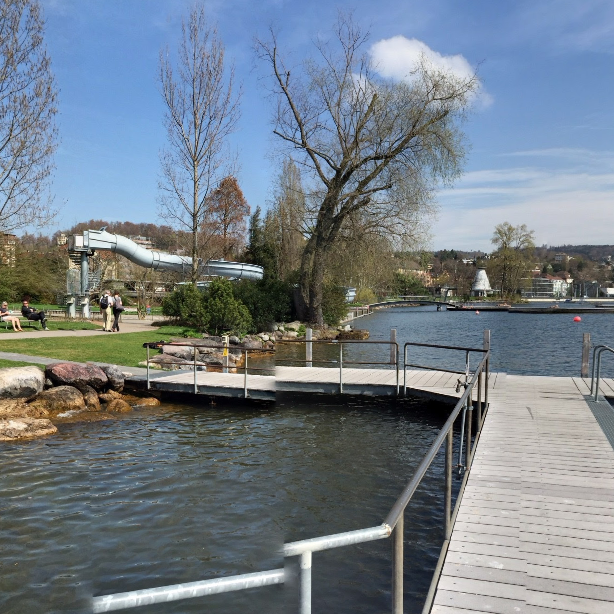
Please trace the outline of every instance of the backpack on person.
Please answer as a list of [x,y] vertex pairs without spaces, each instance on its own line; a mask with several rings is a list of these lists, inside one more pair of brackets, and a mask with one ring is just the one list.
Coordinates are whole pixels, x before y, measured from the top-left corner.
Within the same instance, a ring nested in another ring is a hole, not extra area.
[[109,302],[108,297],[107,295],[103,295],[100,299],[100,303],[99,301],[100,307],[102,309],[107,309],[109,306]]

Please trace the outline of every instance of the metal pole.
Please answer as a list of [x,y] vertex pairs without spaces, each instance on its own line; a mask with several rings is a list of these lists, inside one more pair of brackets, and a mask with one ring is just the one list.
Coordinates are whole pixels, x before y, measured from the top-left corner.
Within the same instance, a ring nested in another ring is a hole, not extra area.
[[343,365],[343,344],[344,343],[340,342],[339,347],[339,363],[340,367],[339,378],[339,393],[342,394],[343,392],[343,381],[342,377]]
[[406,383],[406,373],[407,353],[407,346],[404,346],[404,357],[403,355],[404,361],[403,367],[404,371],[404,378],[403,380],[404,384],[403,388],[404,392],[404,396],[406,396],[406,392],[407,388]]
[[462,458],[464,442],[464,438],[466,415],[467,405],[466,401],[463,407],[462,413],[461,428],[460,438],[459,455],[459,463],[458,461],[459,473],[463,466]]
[[477,386],[478,386],[477,401],[477,423],[476,430],[479,431],[482,425],[482,379],[483,371],[479,372]]
[[198,394],[197,377],[196,357],[197,355],[196,346],[192,349],[194,350],[193,357],[193,362],[194,384],[194,394],[196,395]]
[[390,364],[395,364],[397,356],[396,357],[397,351],[396,353],[397,329],[391,329],[390,338]]
[[393,568],[392,607],[392,614],[403,614],[403,566],[404,546],[403,542],[404,524],[404,513],[399,518],[394,530],[393,537]]
[[81,291],[81,295],[83,296],[87,295],[89,282],[88,260],[88,256],[86,250],[81,253],[81,273],[80,277]]
[[306,367],[312,367],[312,361],[313,355],[312,357],[313,344],[311,343],[312,339],[312,332],[313,332],[311,328],[306,328]]
[[300,556],[300,614],[311,614],[311,579],[312,557],[312,551],[305,551]]
[[467,428],[466,455],[466,468],[469,469],[471,465],[472,459],[472,450],[471,446],[472,436],[472,418],[473,414],[471,397],[472,389],[467,399],[467,418],[466,422]]
[[244,371],[244,398],[247,398],[248,396],[247,378],[248,374],[248,351],[246,348],[245,352]]
[[589,366],[590,344],[590,333],[584,333],[583,336],[582,353],[581,376],[582,378],[588,377]]
[[150,360],[149,345],[147,345],[147,390],[151,389],[150,388]]
[[445,464],[445,494],[444,499],[445,539],[449,539],[452,531],[451,522],[451,516],[452,510],[451,506],[452,486],[452,468],[453,446],[453,424],[448,433],[446,441]]

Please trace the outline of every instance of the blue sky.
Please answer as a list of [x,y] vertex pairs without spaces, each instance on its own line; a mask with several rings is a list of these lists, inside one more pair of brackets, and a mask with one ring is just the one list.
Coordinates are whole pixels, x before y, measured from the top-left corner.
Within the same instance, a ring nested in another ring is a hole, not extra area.
[[[355,19],[371,33],[370,44],[387,51],[390,64],[411,60],[411,49],[427,49],[434,57],[455,67],[478,66],[483,87],[465,129],[470,145],[464,175],[451,187],[437,193],[438,216],[432,227],[431,248],[489,249],[494,225],[506,221],[534,228],[537,244],[588,243],[614,243],[614,3],[610,0],[519,0],[508,2],[485,0],[393,0],[344,2],[265,0],[216,0],[204,3],[209,17],[216,22],[243,87],[242,118],[232,143],[240,164],[239,180],[250,206],[266,208],[278,168],[270,155],[274,147],[271,123],[272,106],[252,48],[254,36],[265,36],[270,23],[278,27],[280,44],[297,60],[312,52],[312,41],[318,34],[328,34],[338,8],[354,9]],[[158,153],[164,145],[163,108],[156,80],[160,48],[177,45],[181,19],[192,4],[183,0],[42,0],[47,20],[46,40],[60,91],[60,147],[57,154],[53,188],[59,208],[56,230],[93,217],[138,222],[157,222]]]

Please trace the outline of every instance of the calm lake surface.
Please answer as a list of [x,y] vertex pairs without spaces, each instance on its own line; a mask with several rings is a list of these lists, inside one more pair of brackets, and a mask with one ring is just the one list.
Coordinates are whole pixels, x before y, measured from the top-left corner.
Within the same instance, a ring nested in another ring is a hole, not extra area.
[[[284,542],[380,524],[445,421],[449,408],[410,401],[287,397],[269,405],[241,404],[166,404],[154,410],[135,411],[114,421],[61,425],[57,436],[18,444],[0,443],[0,613],[89,612],[91,596],[275,568],[284,565],[277,552]],[[578,325],[571,315],[436,312],[432,307],[387,309],[356,321],[354,326],[370,329],[372,339],[389,339],[390,328],[397,328],[399,342],[412,341],[481,347],[484,328],[492,330],[493,369],[515,373],[579,375],[582,332],[591,332],[594,343],[614,343],[614,314],[586,314]],[[370,613],[390,610],[390,541],[386,540],[314,555],[314,612]],[[442,541],[442,456],[409,507],[406,522],[406,612],[420,612]],[[275,587],[140,608],[143,613],[296,612],[296,587]],[[415,362],[444,366],[454,363],[449,353],[421,352]],[[356,360],[364,356],[355,346],[351,351]],[[380,347],[378,359],[386,360],[387,350]],[[604,362],[610,375],[614,361]]]

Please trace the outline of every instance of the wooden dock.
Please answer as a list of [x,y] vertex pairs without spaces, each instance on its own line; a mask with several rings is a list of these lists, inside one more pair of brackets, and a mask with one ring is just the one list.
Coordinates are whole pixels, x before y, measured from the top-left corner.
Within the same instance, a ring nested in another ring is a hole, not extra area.
[[[260,400],[274,400],[279,392],[336,394],[340,393],[340,371],[334,368],[276,367],[274,376],[249,374],[247,378],[247,397]],[[455,390],[459,375],[440,371],[408,370],[406,379],[408,395],[454,405],[462,393]],[[397,396],[396,369],[356,369],[344,368],[341,378],[343,394],[377,396]],[[246,381],[243,374],[196,371],[196,382],[199,395],[244,398]],[[195,394],[194,373],[188,369],[169,372],[150,372],[150,385],[152,390]],[[497,384],[499,374],[492,373],[489,387],[494,388]],[[144,384],[146,377],[140,375],[129,379],[134,383]],[[403,371],[399,375],[400,394],[403,394]]]
[[[432,614],[469,614],[486,612],[504,614],[563,614],[567,613],[610,614],[614,613],[614,449],[596,418],[598,406],[603,410],[606,422],[614,425],[614,411],[604,403],[587,402],[588,386],[581,378],[536,377],[500,375],[490,395],[490,404],[433,602]],[[614,382],[606,379],[601,386],[605,394],[614,396]]]

